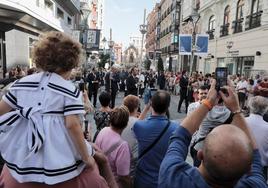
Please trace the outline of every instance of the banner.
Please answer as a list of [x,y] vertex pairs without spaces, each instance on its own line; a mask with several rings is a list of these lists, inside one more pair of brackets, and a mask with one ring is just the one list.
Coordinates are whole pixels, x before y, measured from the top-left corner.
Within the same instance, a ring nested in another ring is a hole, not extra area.
[[182,55],[191,55],[192,51],[192,35],[184,34],[180,34],[179,37],[179,54]]
[[86,45],[88,50],[91,51],[97,51],[99,50],[100,38],[100,30],[98,29],[90,29],[87,31],[87,35],[86,39],[87,45]]
[[197,34],[196,39],[196,48],[195,55],[202,56],[206,56],[208,53],[208,47],[209,35],[203,34],[204,35],[200,34]]

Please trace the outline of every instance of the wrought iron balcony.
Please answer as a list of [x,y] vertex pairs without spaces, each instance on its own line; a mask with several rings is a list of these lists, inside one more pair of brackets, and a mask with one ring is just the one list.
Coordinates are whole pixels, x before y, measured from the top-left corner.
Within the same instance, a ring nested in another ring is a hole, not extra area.
[[210,30],[206,32],[209,36],[209,40],[211,40],[215,38],[214,34],[215,30],[216,29],[211,29],[213,30]]
[[245,19],[242,18],[237,20],[236,20],[232,22],[233,33],[238,33],[243,31],[243,20]]
[[230,24],[228,23],[226,24],[221,26],[220,29],[220,37],[227,36],[229,33],[229,28]]
[[261,18],[263,11],[259,11],[259,12],[252,14],[246,17],[246,23],[245,30],[247,30],[259,27],[261,26]]

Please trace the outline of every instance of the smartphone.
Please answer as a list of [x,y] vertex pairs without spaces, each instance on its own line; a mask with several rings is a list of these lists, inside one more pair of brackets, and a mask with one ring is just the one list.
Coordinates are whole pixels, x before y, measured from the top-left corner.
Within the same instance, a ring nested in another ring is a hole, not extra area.
[[215,71],[216,85],[216,90],[218,91],[223,87],[227,85],[227,81],[228,71],[227,67],[217,67]]
[[85,84],[83,83],[79,83],[79,90],[83,92],[85,89]]

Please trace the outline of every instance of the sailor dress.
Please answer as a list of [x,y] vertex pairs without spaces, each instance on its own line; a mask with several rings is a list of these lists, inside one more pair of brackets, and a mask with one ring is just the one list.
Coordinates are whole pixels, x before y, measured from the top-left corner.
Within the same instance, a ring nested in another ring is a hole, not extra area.
[[[84,108],[80,91],[70,82],[64,79],[56,73],[41,72],[33,75],[27,76],[15,82],[10,88],[7,94],[2,99],[15,110],[0,116],[0,151],[12,176],[19,182],[38,182],[53,185],[71,179],[79,175],[86,166],[83,162],[69,135],[65,124],[64,117],[68,115],[76,114],[80,116],[84,115]],[[88,143],[89,154],[93,155],[94,151]]]

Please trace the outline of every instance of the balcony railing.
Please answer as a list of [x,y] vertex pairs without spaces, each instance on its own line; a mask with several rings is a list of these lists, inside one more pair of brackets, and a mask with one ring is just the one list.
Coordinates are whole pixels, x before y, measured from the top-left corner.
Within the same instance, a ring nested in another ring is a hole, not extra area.
[[261,26],[261,21],[262,11],[259,11],[259,12],[252,14],[246,17],[246,23],[245,30],[247,30],[259,27]]
[[230,24],[228,23],[226,24],[221,26],[220,29],[220,37],[227,36],[229,33],[229,28]]
[[243,20],[245,19],[242,18],[237,20],[236,20],[232,22],[233,33],[238,33],[243,31]]
[[209,36],[209,40],[211,40],[215,38],[214,34],[215,30],[216,29],[212,29],[212,30],[207,31],[207,33]]

